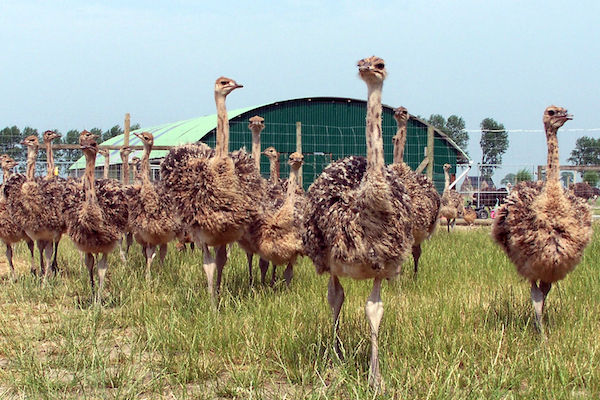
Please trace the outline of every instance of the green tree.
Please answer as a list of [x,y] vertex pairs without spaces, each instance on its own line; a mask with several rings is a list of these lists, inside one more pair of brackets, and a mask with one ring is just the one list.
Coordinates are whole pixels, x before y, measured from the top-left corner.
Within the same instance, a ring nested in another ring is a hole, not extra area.
[[516,178],[516,174],[512,173],[508,173],[501,181],[500,184],[505,185],[508,183],[515,185]]
[[508,134],[505,129],[503,124],[497,122],[491,118],[485,118],[480,125],[482,133],[480,141],[480,146],[482,150],[481,173],[485,179],[491,179],[494,169],[499,167],[502,163],[502,156],[508,148]]
[[529,170],[525,169],[518,170],[515,176],[515,184],[522,182],[529,181],[533,181],[533,175]]
[[0,131],[0,154],[7,154],[13,158],[17,161],[24,161],[24,150],[20,144],[23,138],[22,134],[19,128],[16,126],[8,127],[8,126]]
[[600,165],[600,138],[596,139],[586,136],[584,136],[577,139],[575,147],[571,152],[571,154],[568,160],[572,165]]
[[561,174],[561,178],[560,178],[564,186],[567,188],[572,184],[574,183],[575,177],[574,173],[570,171],[563,171]]
[[592,187],[597,187],[600,178],[597,172],[595,171],[585,171],[583,175],[583,181],[587,183]]
[[432,114],[429,118],[428,123],[439,129],[455,142],[461,149],[466,152],[466,148],[468,144],[469,138],[468,132],[465,129],[465,123],[462,117],[455,115],[449,116],[447,120],[441,114]]
[[100,140],[103,142],[113,137],[123,134],[123,132],[119,125],[116,125],[102,134],[101,139],[97,140],[100,141]]

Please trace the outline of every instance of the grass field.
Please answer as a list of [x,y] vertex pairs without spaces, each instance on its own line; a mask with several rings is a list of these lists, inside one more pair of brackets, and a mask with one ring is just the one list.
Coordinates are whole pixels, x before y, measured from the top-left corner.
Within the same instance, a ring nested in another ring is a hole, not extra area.
[[330,312],[326,298],[327,276],[317,276],[308,258],[296,266],[294,281],[289,289],[280,281],[274,289],[257,284],[249,289],[245,255],[235,248],[225,269],[221,302],[214,308],[206,292],[200,253],[169,252],[164,268],[156,264],[150,281],[146,284],[140,248],[133,248],[128,268],[121,264],[117,253],[111,255],[105,304],[101,307],[91,304],[87,274],[68,239],[62,241],[59,261],[63,272],[44,286],[29,274],[24,246],[19,246],[19,281],[11,282],[4,259],[0,267],[0,399],[46,399],[79,398],[126,399],[186,398],[195,399],[363,399],[375,398],[462,399],[543,399],[598,398],[600,394],[600,237],[597,232],[579,267],[550,291],[546,313],[548,340],[543,342],[535,329],[528,284],[518,278],[515,269],[489,237],[489,228],[455,231],[449,234],[440,229],[424,247],[419,278],[413,281],[411,261],[405,263],[405,273],[382,288],[385,310],[380,332],[381,364],[386,390],[376,395],[368,387],[369,330],[363,307],[371,288],[370,282],[343,281],[347,299],[342,310],[340,335],[346,356],[342,362],[332,353]]

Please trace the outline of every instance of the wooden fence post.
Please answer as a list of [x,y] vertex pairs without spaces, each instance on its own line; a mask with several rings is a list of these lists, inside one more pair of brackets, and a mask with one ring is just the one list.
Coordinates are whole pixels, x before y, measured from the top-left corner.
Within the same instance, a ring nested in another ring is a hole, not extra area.
[[[301,122],[297,120],[296,125],[296,152],[302,154],[302,140],[301,136],[302,129]],[[298,181],[299,186],[302,186],[303,180],[303,171],[302,166],[299,170],[299,172],[298,176],[299,182]]]

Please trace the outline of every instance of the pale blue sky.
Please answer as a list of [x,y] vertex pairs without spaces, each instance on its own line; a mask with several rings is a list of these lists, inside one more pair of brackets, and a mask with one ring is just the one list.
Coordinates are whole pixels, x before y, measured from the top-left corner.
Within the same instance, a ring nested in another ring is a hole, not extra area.
[[[1,0],[0,5],[0,75],[3,79],[0,103],[0,125],[66,130],[121,125],[125,111],[131,113],[133,122],[148,126],[214,113],[213,82],[220,75],[230,76],[246,86],[228,98],[228,107],[237,108],[304,96],[335,96],[365,98],[365,84],[357,78],[356,60],[373,54],[385,59],[389,74],[383,92],[383,102],[392,106],[405,105],[411,113],[427,117],[433,113],[461,115],[469,129],[477,129],[482,118],[492,117],[510,129],[541,129],[541,115],[547,104],[565,105],[576,117],[567,127],[583,129],[599,128],[600,58],[600,2],[594,0],[573,2],[555,1],[432,1],[428,2],[384,1],[253,1],[223,1],[213,4],[195,1],[53,1]],[[584,134],[599,137],[600,132],[565,132],[570,141],[562,147],[561,159],[567,157],[575,138]],[[478,135],[473,135],[469,152],[477,157]],[[528,143],[527,134],[512,134],[515,143]],[[518,159],[524,152],[510,148]],[[536,148],[531,155],[540,156]]]

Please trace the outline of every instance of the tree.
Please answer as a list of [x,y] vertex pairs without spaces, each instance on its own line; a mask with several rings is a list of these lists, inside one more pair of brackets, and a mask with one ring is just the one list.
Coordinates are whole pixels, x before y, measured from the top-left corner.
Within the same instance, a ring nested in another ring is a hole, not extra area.
[[563,184],[566,188],[569,188],[570,185],[574,183],[575,177],[574,173],[570,171],[565,171],[561,172],[561,178],[560,178]]
[[520,169],[522,170],[517,171],[517,173],[515,176],[515,184],[522,182],[529,181],[533,181],[533,175],[529,170],[525,169]]
[[481,173],[485,179],[491,179],[491,177],[495,168],[502,164],[502,156],[506,151],[508,147],[508,134],[505,129],[503,124],[497,122],[491,118],[485,118],[480,125],[482,132],[480,142],[480,146],[482,150]]
[[19,144],[22,140],[24,138],[19,128],[16,126],[8,127],[8,126],[0,131],[0,152],[3,154],[7,154],[13,158],[18,161],[23,159],[24,149]]
[[119,125],[115,125],[110,129],[103,133],[101,137],[101,141],[103,142],[113,137],[123,134],[123,132]]
[[508,183],[512,184],[510,185],[515,185],[516,179],[516,174],[512,173],[508,173],[500,182],[500,184],[505,185]]
[[571,155],[567,160],[574,165],[600,165],[600,138],[596,139],[586,136],[584,136],[577,139],[575,149],[571,150]]
[[428,123],[442,131],[462,149],[466,152],[466,148],[468,144],[469,138],[468,132],[465,129],[465,123],[462,117],[452,115],[446,120],[441,114],[432,114],[429,118]]
[[597,186],[600,179],[599,174],[595,171],[585,171],[583,175],[583,181],[587,183],[592,187],[596,187]]

